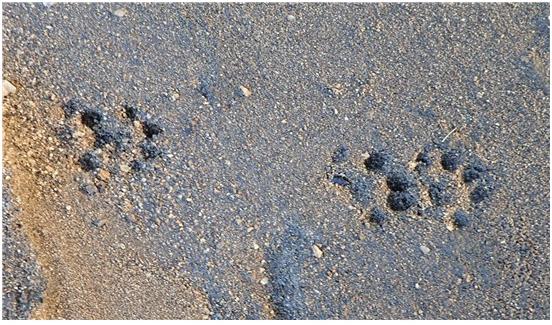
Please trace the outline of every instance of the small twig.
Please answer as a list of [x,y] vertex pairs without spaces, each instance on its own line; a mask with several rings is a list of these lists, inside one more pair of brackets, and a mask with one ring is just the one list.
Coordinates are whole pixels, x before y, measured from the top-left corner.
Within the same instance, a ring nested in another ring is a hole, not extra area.
[[457,127],[454,128],[440,141],[443,142],[453,133],[459,128]]

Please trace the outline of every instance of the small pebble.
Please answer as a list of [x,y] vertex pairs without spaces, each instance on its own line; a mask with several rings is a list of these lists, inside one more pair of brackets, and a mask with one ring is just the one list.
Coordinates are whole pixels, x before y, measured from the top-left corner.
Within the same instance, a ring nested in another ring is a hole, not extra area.
[[248,88],[242,85],[240,85],[240,88],[239,86],[242,96],[248,97],[252,95],[252,91]]
[[317,245],[313,245],[312,248],[313,253],[316,258],[321,258],[323,256],[323,252]]
[[127,15],[128,11],[124,8],[120,8],[116,10],[112,13],[116,16],[119,17],[125,17],[123,16]]
[[261,279],[260,282],[261,285],[267,285],[269,281],[270,280],[266,277],[265,277]]
[[426,246],[422,245],[420,246],[420,250],[421,250],[423,254],[429,254],[430,250],[431,249]]
[[445,170],[453,172],[454,171],[459,167],[462,162],[462,158],[460,153],[456,150],[450,150],[443,154],[441,161],[442,166]]
[[12,83],[7,80],[3,80],[3,97],[5,97],[17,91],[17,89]]

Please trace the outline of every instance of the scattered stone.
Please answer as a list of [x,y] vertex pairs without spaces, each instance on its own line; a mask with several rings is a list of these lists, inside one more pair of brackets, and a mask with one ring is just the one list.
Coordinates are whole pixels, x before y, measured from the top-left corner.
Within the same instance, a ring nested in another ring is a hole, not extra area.
[[370,154],[370,155],[365,161],[365,167],[369,170],[380,170],[380,171],[384,170],[389,163],[391,159],[390,155],[387,153],[383,151],[375,151]]
[[153,122],[149,121],[145,121],[144,123],[143,121],[143,131],[147,138],[151,138],[154,136],[158,135],[163,132],[163,129],[157,124]]
[[116,10],[113,13],[114,15],[118,17],[122,17],[126,16],[128,12],[127,9],[123,8],[120,8]]
[[459,210],[455,212],[454,217],[454,223],[456,227],[460,228],[464,228],[468,226],[469,225],[469,221],[468,216],[464,211]]
[[261,285],[267,285],[269,283],[269,279],[266,277],[265,277],[261,279],[260,282]]
[[125,163],[121,163],[119,167],[122,172],[127,173],[131,171],[131,167],[129,166]]
[[370,216],[370,221],[377,224],[381,226],[385,221],[387,219],[387,215],[381,210],[378,208],[374,208]]
[[415,186],[416,183],[413,177],[405,171],[392,172],[393,173],[387,177],[387,184],[389,188],[393,191],[405,191],[410,188]]
[[288,21],[295,21],[296,19],[296,17],[292,15],[288,15],[287,18]]
[[312,248],[313,253],[316,258],[321,258],[323,256],[323,252],[317,245],[313,245]]
[[110,172],[104,169],[101,169],[98,173],[98,178],[103,181],[106,182],[108,182],[110,178],[111,175]]
[[240,91],[242,96],[247,97],[251,96],[252,95],[252,91],[246,87],[242,85],[240,85]]
[[335,163],[341,163],[347,161],[350,155],[350,152],[348,148],[344,145],[340,145],[333,154],[332,157],[332,162]]
[[175,92],[176,93],[172,93],[170,97],[172,102],[174,102],[178,100],[180,98],[180,94]]
[[79,162],[84,171],[92,171],[97,169],[101,167],[101,160],[99,157],[92,153],[88,152],[83,155],[79,160]]
[[420,249],[422,253],[427,255],[428,254],[430,253],[430,248],[424,245],[422,245],[421,244]]
[[17,90],[17,89],[12,83],[7,80],[3,80],[3,97],[5,97],[16,92]]
[[258,250],[260,247],[257,243],[253,243],[253,248],[254,250]]
[[418,200],[418,196],[413,193],[414,192],[408,191],[401,191],[399,192],[391,192],[388,197],[388,203],[390,208],[395,211],[404,211],[417,204]]
[[95,185],[91,184],[85,184],[80,187],[80,191],[89,196],[91,196],[95,195],[98,191],[98,190]]
[[456,150],[450,150],[443,154],[441,161],[442,167],[446,170],[452,172],[456,170],[460,165],[462,162],[462,158],[460,153]]
[[341,186],[348,186],[352,183],[344,176],[340,175],[334,175],[331,180],[332,183]]

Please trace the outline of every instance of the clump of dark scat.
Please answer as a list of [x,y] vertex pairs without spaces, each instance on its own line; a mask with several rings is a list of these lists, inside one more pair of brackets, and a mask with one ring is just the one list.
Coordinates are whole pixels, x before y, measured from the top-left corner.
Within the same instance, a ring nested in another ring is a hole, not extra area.
[[457,150],[449,150],[442,155],[441,162],[443,169],[452,172],[458,169],[462,162],[462,157],[461,153]]
[[370,216],[370,222],[372,222],[381,226],[386,220],[387,219],[387,215],[381,210],[378,208],[374,208],[371,213]]
[[480,203],[486,199],[489,198],[493,190],[493,186],[491,182],[490,181],[486,181],[477,185],[470,194],[470,198],[472,202],[476,204]]
[[143,131],[147,138],[151,138],[154,136],[161,134],[163,131],[163,129],[156,123],[150,121],[146,121],[144,122],[143,123]]
[[358,177],[352,181],[350,189],[353,198],[360,204],[364,207],[368,207],[372,200],[372,195],[373,183],[366,179],[362,177]]
[[96,155],[92,153],[88,152],[83,155],[79,160],[79,162],[84,171],[92,171],[97,169],[101,167],[101,159]]
[[368,170],[372,170],[383,171],[387,168],[390,163],[391,159],[391,157],[387,152],[383,151],[373,151],[370,155],[365,161],[365,166]]
[[124,105],[125,113],[126,117],[132,120],[137,120],[141,118],[141,113],[139,109],[134,106],[130,105]]
[[117,150],[123,149],[126,141],[130,138],[130,133],[118,125],[110,122],[106,122],[99,125],[93,128],[95,136],[95,147],[101,148],[108,144],[115,146]]
[[486,168],[483,166],[479,164],[474,164],[465,168],[464,172],[463,173],[463,179],[465,183],[471,183],[476,180],[480,179],[485,172],[486,172]]
[[419,153],[416,158],[416,162],[418,162],[426,166],[430,166],[432,163],[430,155],[427,151],[423,151]]
[[348,148],[344,145],[340,145],[335,151],[332,156],[332,162],[335,163],[341,163],[347,161],[350,155],[350,152]]
[[88,108],[81,112],[81,120],[83,124],[92,129],[96,127],[102,122],[103,118],[103,117],[102,113],[98,110],[90,108]]
[[447,185],[446,181],[441,180],[443,181],[435,182],[429,185],[428,192],[431,200],[436,206],[440,206],[448,204],[452,201],[452,197],[447,190]]
[[408,190],[406,191],[391,192],[388,197],[388,204],[391,209],[395,211],[405,211],[416,204],[417,204],[419,198],[413,191]]
[[159,149],[157,145],[154,143],[150,141],[145,141],[141,146],[143,155],[146,160],[151,159],[153,159],[160,156],[162,153],[161,149]]
[[457,210],[459,211],[456,211],[453,218],[454,225],[459,228],[464,228],[468,226],[469,224],[469,219],[467,213],[461,210]]
[[403,170],[395,171],[391,173],[391,174],[387,176],[387,186],[393,191],[404,191],[416,185],[414,178],[410,174]]

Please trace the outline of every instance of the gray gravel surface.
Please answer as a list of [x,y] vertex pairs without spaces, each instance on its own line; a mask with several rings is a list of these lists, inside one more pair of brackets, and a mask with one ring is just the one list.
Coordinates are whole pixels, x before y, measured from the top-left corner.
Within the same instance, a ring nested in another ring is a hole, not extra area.
[[[48,207],[35,222],[31,213],[22,212],[23,230],[43,226],[46,234],[31,241],[39,263],[48,267],[45,277],[56,299],[46,299],[36,318],[74,318],[373,319],[550,319],[549,216],[549,4],[55,4],[48,8],[40,4],[3,4],[3,77],[19,89],[5,100],[4,117],[7,129],[30,137],[51,134],[61,149],[44,158],[65,182],[53,191],[48,180],[40,188]],[[384,150],[392,157],[388,171],[367,170],[364,161],[375,150]],[[385,177],[403,169],[412,175],[406,190],[390,191]],[[456,172],[441,167],[440,156],[454,148],[463,157]],[[462,180],[462,172],[477,161],[485,167],[484,178],[468,184]],[[428,193],[436,181],[444,182],[452,198],[439,205]],[[396,211],[388,200],[408,191],[416,202],[404,211]],[[89,151],[101,158],[100,170],[84,171],[78,160]],[[97,127],[83,126],[78,118],[93,108],[103,114]],[[4,318],[28,317],[27,311],[4,301]],[[416,157],[426,149],[433,166],[424,171]],[[163,131],[150,137],[143,130],[150,121]],[[469,223],[450,219],[458,209],[467,212]],[[141,114],[132,122],[124,106],[137,108]],[[97,142],[107,133],[122,147]],[[331,159],[342,144],[349,149],[346,157]],[[375,223],[369,216],[374,207],[386,214]],[[189,305],[162,307],[167,301],[184,301]],[[340,185],[330,182],[333,173],[344,175]],[[71,99],[80,101],[73,113],[66,110]],[[78,132],[96,140],[80,142]],[[5,235],[4,249],[15,249]],[[65,107],[65,114],[54,115],[56,108]]]

